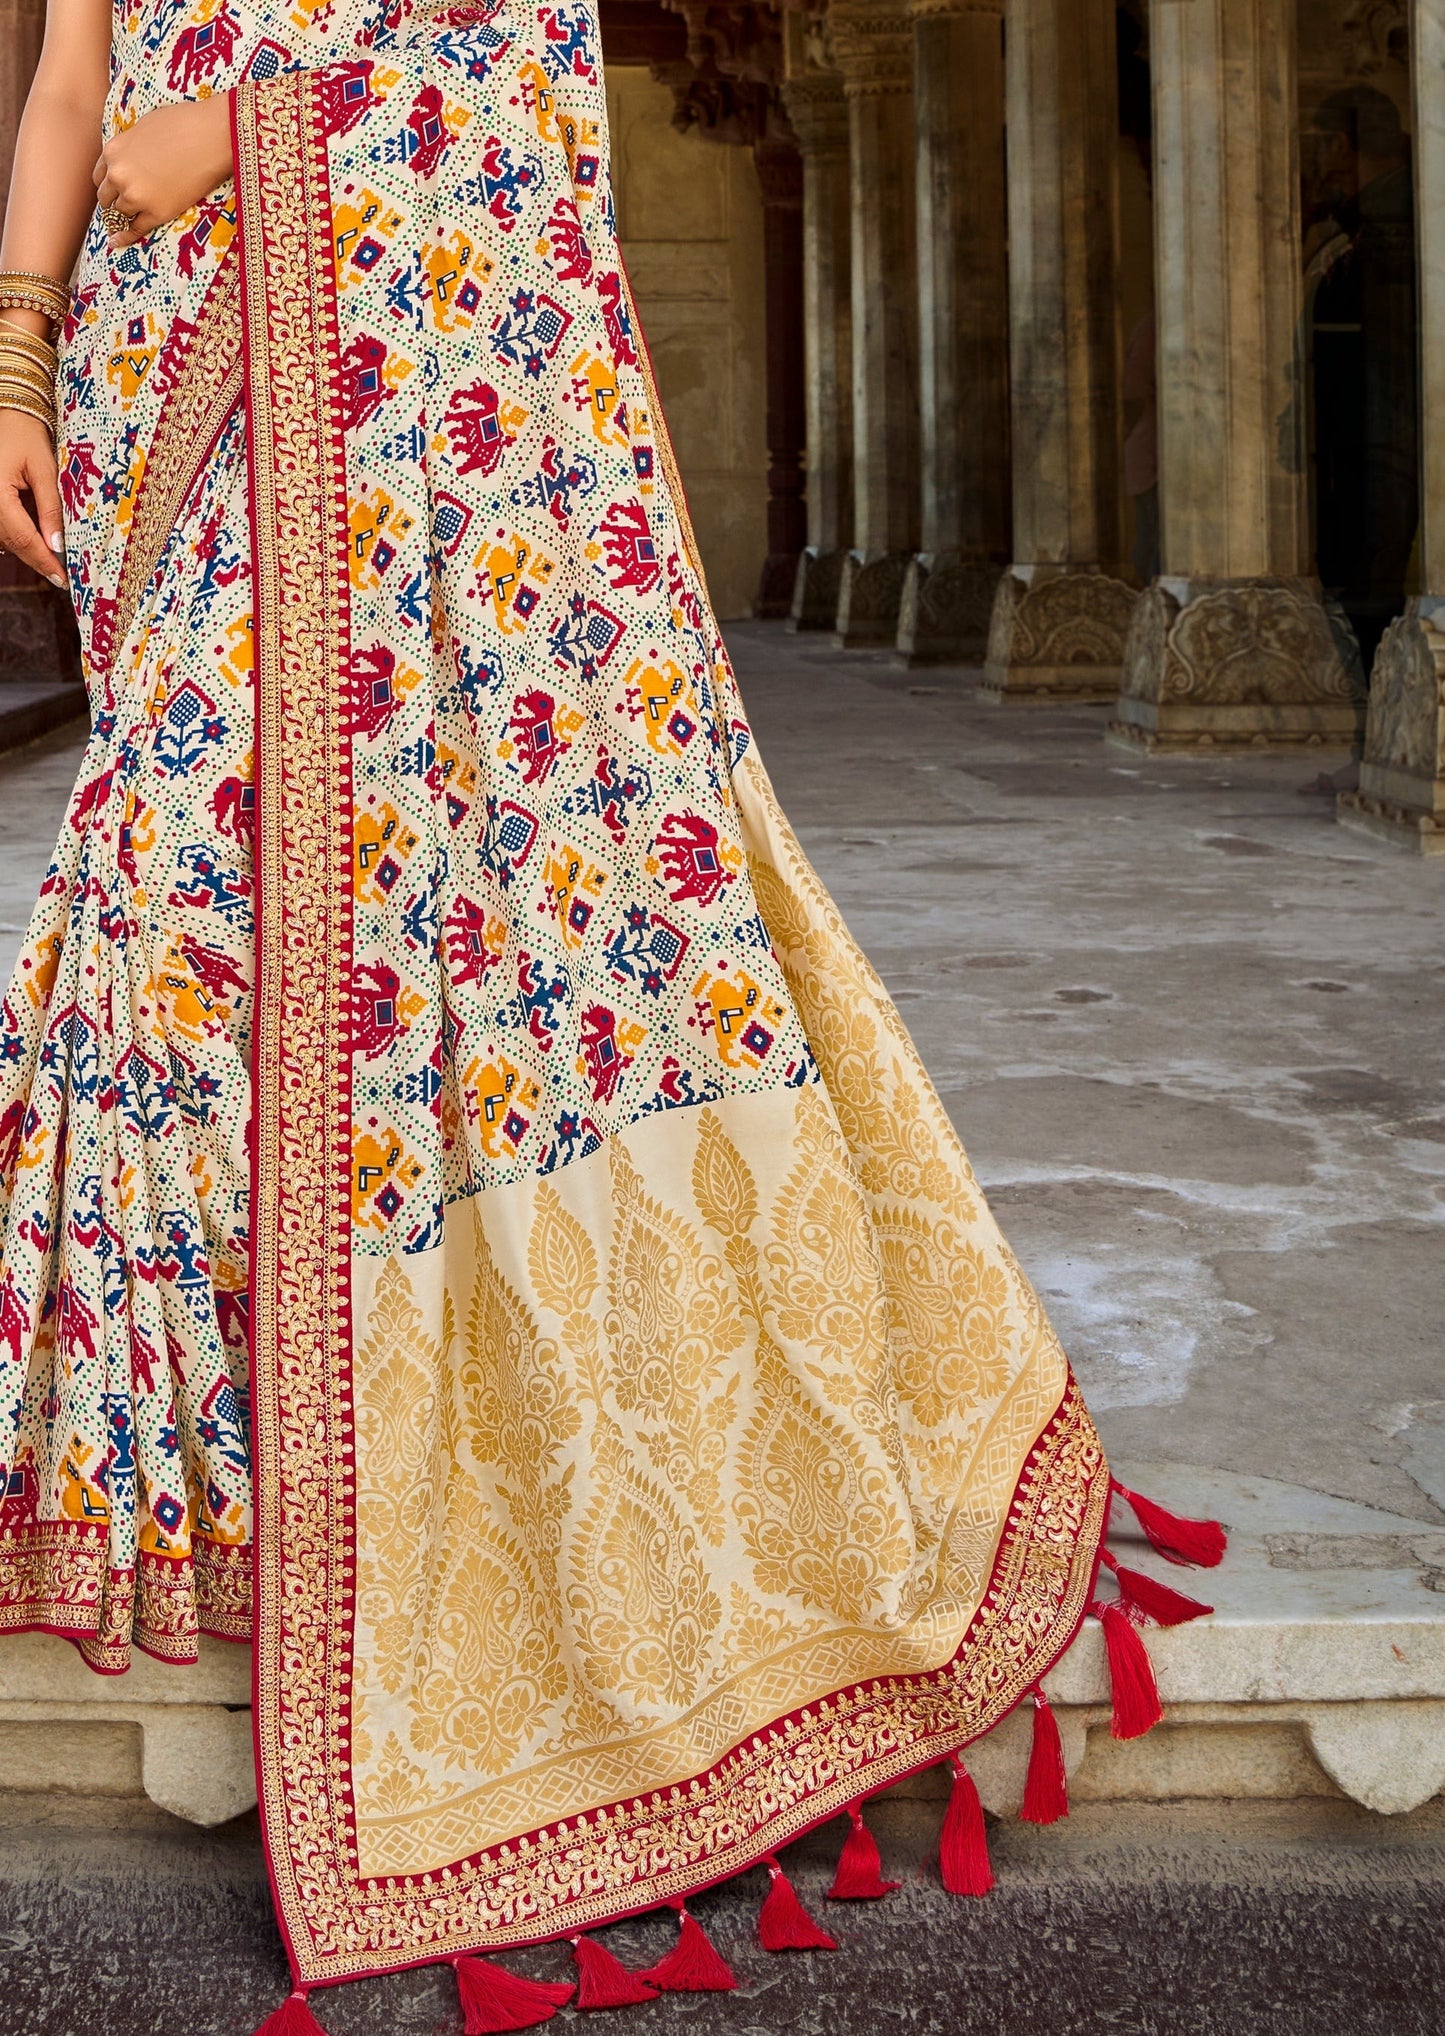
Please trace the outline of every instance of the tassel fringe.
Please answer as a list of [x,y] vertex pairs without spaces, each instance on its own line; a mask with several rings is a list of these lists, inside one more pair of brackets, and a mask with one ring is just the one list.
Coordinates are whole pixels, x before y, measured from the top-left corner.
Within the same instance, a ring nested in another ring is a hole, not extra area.
[[881,1879],[881,1861],[876,1842],[864,1822],[860,1810],[855,1803],[846,1806],[851,1826],[839,1859],[834,1881],[828,1892],[828,1899],[843,1900],[876,1899],[889,1893],[901,1884],[897,1881]]
[[708,1938],[703,1928],[689,1912],[684,1901],[680,1899],[671,1904],[679,1914],[680,1926],[677,1944],[657,1964],[637,1976],[656,1990],[683,1992],[733,1990],[737,1984],[735,1975]]
[[1036,1686],[1033,1693],[1034,1703],[1032,1742],[1020,1819],[1041,1826],[1049,1825],[1067,1816],[1069,1812],[1066,1769],[1059,1727],[1051,1706],[1041,1686]]
[[950,1756],[952,1788],[940,1835],[940,1871],[944,1887],[955,1895],[982,1897],[994,1887],[983,1812],[974,1781],[957,1753]]
[[1097,1601],[1089,1609],[1101,1622],[1107,1647],[1113,1696],[1112,1737],[1124,1741],[1141,1736],[1162,1720],[1163,1713],[1153,1670],[1146,1648],[1135,1626],[1117,1603]]
[[1164,1558],[1179,1565],[1213,1567],[1221,1562],[1227,1546],[1227,1537],[1223,1526],[1216,1521],[1190,1519],[1175,1515],[1152,1501],[1111,1480],[1111,1491],[1130,1505],[1147,1539]]
[[1143,1572],[1122,1566],[1108,1551],[1103,1551],[1102,1560],[1113,1573],[1120,1588],[1122,1605],[1126,1612],[1136,1612],[1162,1626],[1175,1626],[1212,1613],[1213,1607],[1179,1592]]
[[624,1966],[609,1949],[592,1936],[580,1935],[571,1940],[578,1976],[574,2007],[581,2012],[639,2004],[657,1998],[657,1989]]
[[[591,1935],[572,1937],[577,1983],[531,1981],[477,1955],[454,1959],[466,2036],[497,2036],[543,2024],[571,2000],[580,2012],[640,2004],[664,1992],[731,1991],[737,1979],[682,1899],[678,1899],[679,1933],[675,1947],[648,1970],[633,1973]],[[1101,1623],[1108,1653],[1113,1702],[1112,1735],[1120,1741],[1142,1736],[1164,1716],[1154,1673],[1135,1618],[1171,1627],[1208,1614],[1213,1608],[1121,1563],[1106,1550],[1102,1558],[1119,1585],[1119,1601],[1094,1601],[1089,1610]],[[940,1869],[944,1887],[958,1895],[983,1896],[994,1886],[983,1811],[972,1777],[957,1753],[951,1755],[952,1789],[940,1836]],[[1147,1540],[1164,1559],[1181,1566],[1217,1567],[1228,1541],[1221,1523],[1181,1517],[1111,1479],[1111,1492],[1130,1505]],[[1042,1687],[1035,1686],[1032,1745],[1020,1818],[1036,1825],[1050,1824],[1068,1815],[1067,1777],[1058,1723]],[[765,1857],[771,1883],[758,1917],[759,1938],[767,1950],[837,1949],[837,1941],[810,1916],[775,1856]],[[875,1900],[901,1885],[882,1878],[879,1850],[856,1804],[849,1804],[850,1825],[828,1899]],[[259,2027],[254,2036],[326,2036],[299,1987]]]
[[[466,2036],[495,2036],[536,2026],[552,2018],[558,2008],[571,2000],[575,1990],[573,1984],[535,1981],[512,1973],[488,1958],[467,1955],[453,1960]],[[304,2029],[297,2036],[311,2036]]]
[[837,1949],[837,1941],[808,1914],[790,1880],[774,1856],[770,1855],[764,1861],[770,1877],[770,1885],[758,1918],[759,1936],[764,1948],[771,1952],[790,1950]]
[[325,2032],[310,2011],[305,1993],[297,1988],[259,2027],[254,2036],[325,2036]]

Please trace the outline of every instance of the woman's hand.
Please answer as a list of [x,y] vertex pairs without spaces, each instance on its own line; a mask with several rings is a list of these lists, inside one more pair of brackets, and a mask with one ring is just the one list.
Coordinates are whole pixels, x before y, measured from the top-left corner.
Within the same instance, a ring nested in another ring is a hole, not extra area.
[[[58,569],[58,556],[63,550],[62,521],[56,462],[48,432],[41,422],[22,412],[0,410],[0,545],[58,587],[65,587],[65,577]],[[36,510],[33,520],[22,500],[22,491],[28,490]]]
[[197,204],[233,176],[229,97],[221,93],[204,100],[171,103],[153,109],[107,143],[92,173],[99,205],[114,207],[131,218],[129,228],[108,238],[108,247],[113,251],[129,246]]

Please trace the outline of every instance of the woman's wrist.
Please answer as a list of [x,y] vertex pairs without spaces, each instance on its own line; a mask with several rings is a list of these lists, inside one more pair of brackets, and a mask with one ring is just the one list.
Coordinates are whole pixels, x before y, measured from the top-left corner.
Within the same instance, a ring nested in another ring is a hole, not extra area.
[[195,103],[204,116],[205,145],[210,153],[210,162],[214,172],[212,188],[224,184],[233,174],[233,149],[230,98],[228,93],[217,93]]
[[0,333],[7,324],[48,341],[53,340],[54,326],[46,314],[25,307],[15,306],[0,311]]

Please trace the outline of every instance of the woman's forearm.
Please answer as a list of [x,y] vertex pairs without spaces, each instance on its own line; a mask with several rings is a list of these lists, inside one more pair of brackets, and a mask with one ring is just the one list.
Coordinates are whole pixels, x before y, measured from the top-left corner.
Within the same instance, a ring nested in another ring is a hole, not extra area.
[[[102,143],[102,122],[108,82],[110,22],[107,0],[50,0],[44,46],[18,130],[0,254],[0,268],[36,271],[64,283],[70,279],[96,199],[92,171]],[[4,315],[41,332],[46,323],[39,314],[12,310]]]

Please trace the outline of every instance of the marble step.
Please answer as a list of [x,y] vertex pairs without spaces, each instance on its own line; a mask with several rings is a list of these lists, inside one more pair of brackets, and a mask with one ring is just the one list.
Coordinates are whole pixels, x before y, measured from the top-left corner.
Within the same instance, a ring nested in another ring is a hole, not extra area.
[[[1445,1529],[1281,1483],[1179,1465],[1125,1463],[1123,1480],[1186,1511],[1223,1518],[1232,1533],[1229,1554],[1216,1572],[1184,1572],[1161,1563],[1122,1519],[1110,1545],[1128,1562],[1213,1603],[1214,1617],[1147,1636],[1167,1716],[1146,1738],[1121,1744],[1110,1736],[1109,1686],[1102,1636],[1092,1621],[1046,1683],[1061,1727],[1073,1803],[1349,1799],[1382,1819],[1408,1814],[1445,1790]],[[219,1825],[254,1805],[248,1648],[208,1641],[198,1666],[176,1669],[139,1656],[123,1678],[94,1677],[66,1642],[46,1635],[0,1638],[0,1791],[39,1804],[85,1795],[143,1814],[147,1805],[199,1825]],[[1021,1710],[970,1749],[968,1759],[987,1811],[1005,1820],[1015,1817],[1022,1798],[1031,1720]],[[898,1783],[885,1800],[898,1839],[925,1853],[934,1840],[947,1774],[940,1767]]]

